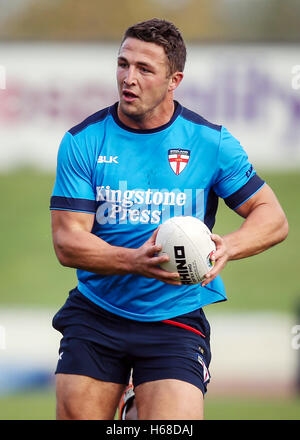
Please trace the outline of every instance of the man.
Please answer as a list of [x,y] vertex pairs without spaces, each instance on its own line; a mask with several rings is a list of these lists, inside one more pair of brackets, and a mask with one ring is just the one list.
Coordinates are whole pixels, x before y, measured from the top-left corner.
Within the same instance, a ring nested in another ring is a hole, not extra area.
[[[53,318],[53,326],[63,334],[56,373],[57,419],[113,419],[121,396],[132,374],[138,419],[203,419],[203,398],[209,378],[210,349],[209,344],[210,329],[202,308],[207,304],[227,299],[219,274],[228,261],[257,254],[283,240],[287,234],[287,220],[272,190],[255,172],[239,142],[223,127],[212,124],[174,101],[174,92],[182,80],[186,54],[185,45],[180,33],[173,24],[163,20],[155,19],[133,25],[126,31],[118,55],[117,77],[119,101],[110,107],[99,111],[66,133],[59,148],[56,181],[51,200],[53,241],[57,257],[62,265],[77,269],[78,286],[71,291],[65,304]],[[193,215],[202,219],[211,229],[214,224],[218,197],[222,197],[229,206],[245,219],[239,229],[223,237],[211,235],[216,244],[215,265],[201,285],[188,286],[180,283],[179,273],[170,273],[161,269],[159,264],[168,260],[168,256],[156,256],[160,249],[155,240],[159,224],[173,215]],[[165,320],[177,321],[177,325],[169,325]],[[174,158],[179,166],[171,165]]]

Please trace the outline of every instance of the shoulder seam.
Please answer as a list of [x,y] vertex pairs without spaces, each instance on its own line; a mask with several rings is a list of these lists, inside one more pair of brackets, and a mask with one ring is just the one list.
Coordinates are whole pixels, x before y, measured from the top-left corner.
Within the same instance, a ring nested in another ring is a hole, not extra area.
[[198,125],[203,125],[220,132],[222,128],[222,125],[220,125],[214,124],[208,121],[200,115],[184,107],[183,108],[181,115],[183,118]]
[[101,110],[91,115],[85,119],[80,123],[68,130],[69,133],[73,136],[79,133],[89,126],[97,123],[102,121],[106,118],[109,113],[109,107],[106,108]]

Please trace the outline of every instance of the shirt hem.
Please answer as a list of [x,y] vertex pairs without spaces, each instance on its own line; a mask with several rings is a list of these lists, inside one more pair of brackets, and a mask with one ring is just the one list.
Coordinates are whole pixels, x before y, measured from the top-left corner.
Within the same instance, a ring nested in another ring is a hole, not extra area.
[[137,314],[120,309],[102,300],[96,295],[92,292],[83,284],[79,282],[78,287],[79,292],[95,304],[109,312],[122,317],[136,321],[147,322],[157,322],[175,317],[184,314],[189,313],[193,311],[203,307],[207,305],[219,302],[225,301],[227,300],[227,296],[215,291],[216,290],[210,289],[208,286],[204,288],[213,292],[214,296],[211,296],[209,301],[202,301],[192,307],[183,308],[179,311],[172,313],[156,315],[147,315]]

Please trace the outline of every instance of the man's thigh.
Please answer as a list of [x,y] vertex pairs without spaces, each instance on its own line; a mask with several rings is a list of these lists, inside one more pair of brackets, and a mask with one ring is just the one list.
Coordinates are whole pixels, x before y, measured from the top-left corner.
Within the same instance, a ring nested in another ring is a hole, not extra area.
[[203,419],[203,395],[200,389],[190,383],[174,379],[164,379],[145,383],[138,385],[135,389],[136,402],[139,420],[199,420]]
[[[166,323],[155,323],[148,327],[144,325],[143,331],[137,332],[138,335],[142,335],[143,339],[135,347],[136,356],[133,357],[133,371],[132,378],[135,389],[139,389],[141,385],[149,383],[149,389],[154,388],[154,383],[163,383],[167,392],[173,392],[180,395],[181,388],[184,396],[187,388],[193,395],[200,396],[195,398],[195,405],[198,404],[202,397],[206,392],[208,383],[210,379],[209,369],[208,371],[211,356],[210,353],[209,332],[199,334],[203,320],[192,317],[188,317],[189,319],[182,318],[183,327]],[[177,386],[173,388],[173,382],[169,380],[174,380]],[[155,386],[157,392],[160,389]],[[162,391],[157,395],[161,396]]]
[[114,419],[117,407],[122,393],[125,387],[125,385],[115,383],[105,382],[86,376],[74,374],[56,374],[56,396],[57,400],[56,413],[57,420],[110,420]]
[[57,381],[57,417],[68,419],[113,419],[121,394],[129,380],[131,364],[124,350],[127,343],[125,332],[123,328],[124,320],[107,312],[89,301],[75,289],[70,294],[66,302],[53,318],[53,327],[63,334],[60,344],[56,373]]
[[95,419],[102,420],[113,419],[122,393],[129,380],[130,368],[125,361],[112,355],[104,354],[104,350],[102,346],[93,342],[74,338],[62,338],[60,346],[60,357],[57,365],[56,374],[57,414],[57,419],[79,419],[90,420]]

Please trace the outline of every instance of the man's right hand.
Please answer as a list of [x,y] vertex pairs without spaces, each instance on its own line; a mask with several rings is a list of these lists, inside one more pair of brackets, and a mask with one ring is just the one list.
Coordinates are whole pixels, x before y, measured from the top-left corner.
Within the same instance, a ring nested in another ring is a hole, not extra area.
[[165,254],[158,256],[159,251],[161,251],[161,245],[156,245],[155,243],[157,234],[159,228],[157,228],[152,235],[140,248],[133,250],[131,263],[132,265],[132,272],[139,274],[148,278],[154,278],[159,280],[165,283],[175,285],[181,285],[181,281],[177,272],[169,272],[160,268],[159,265],[162,263],[169,261],[169,256]]

